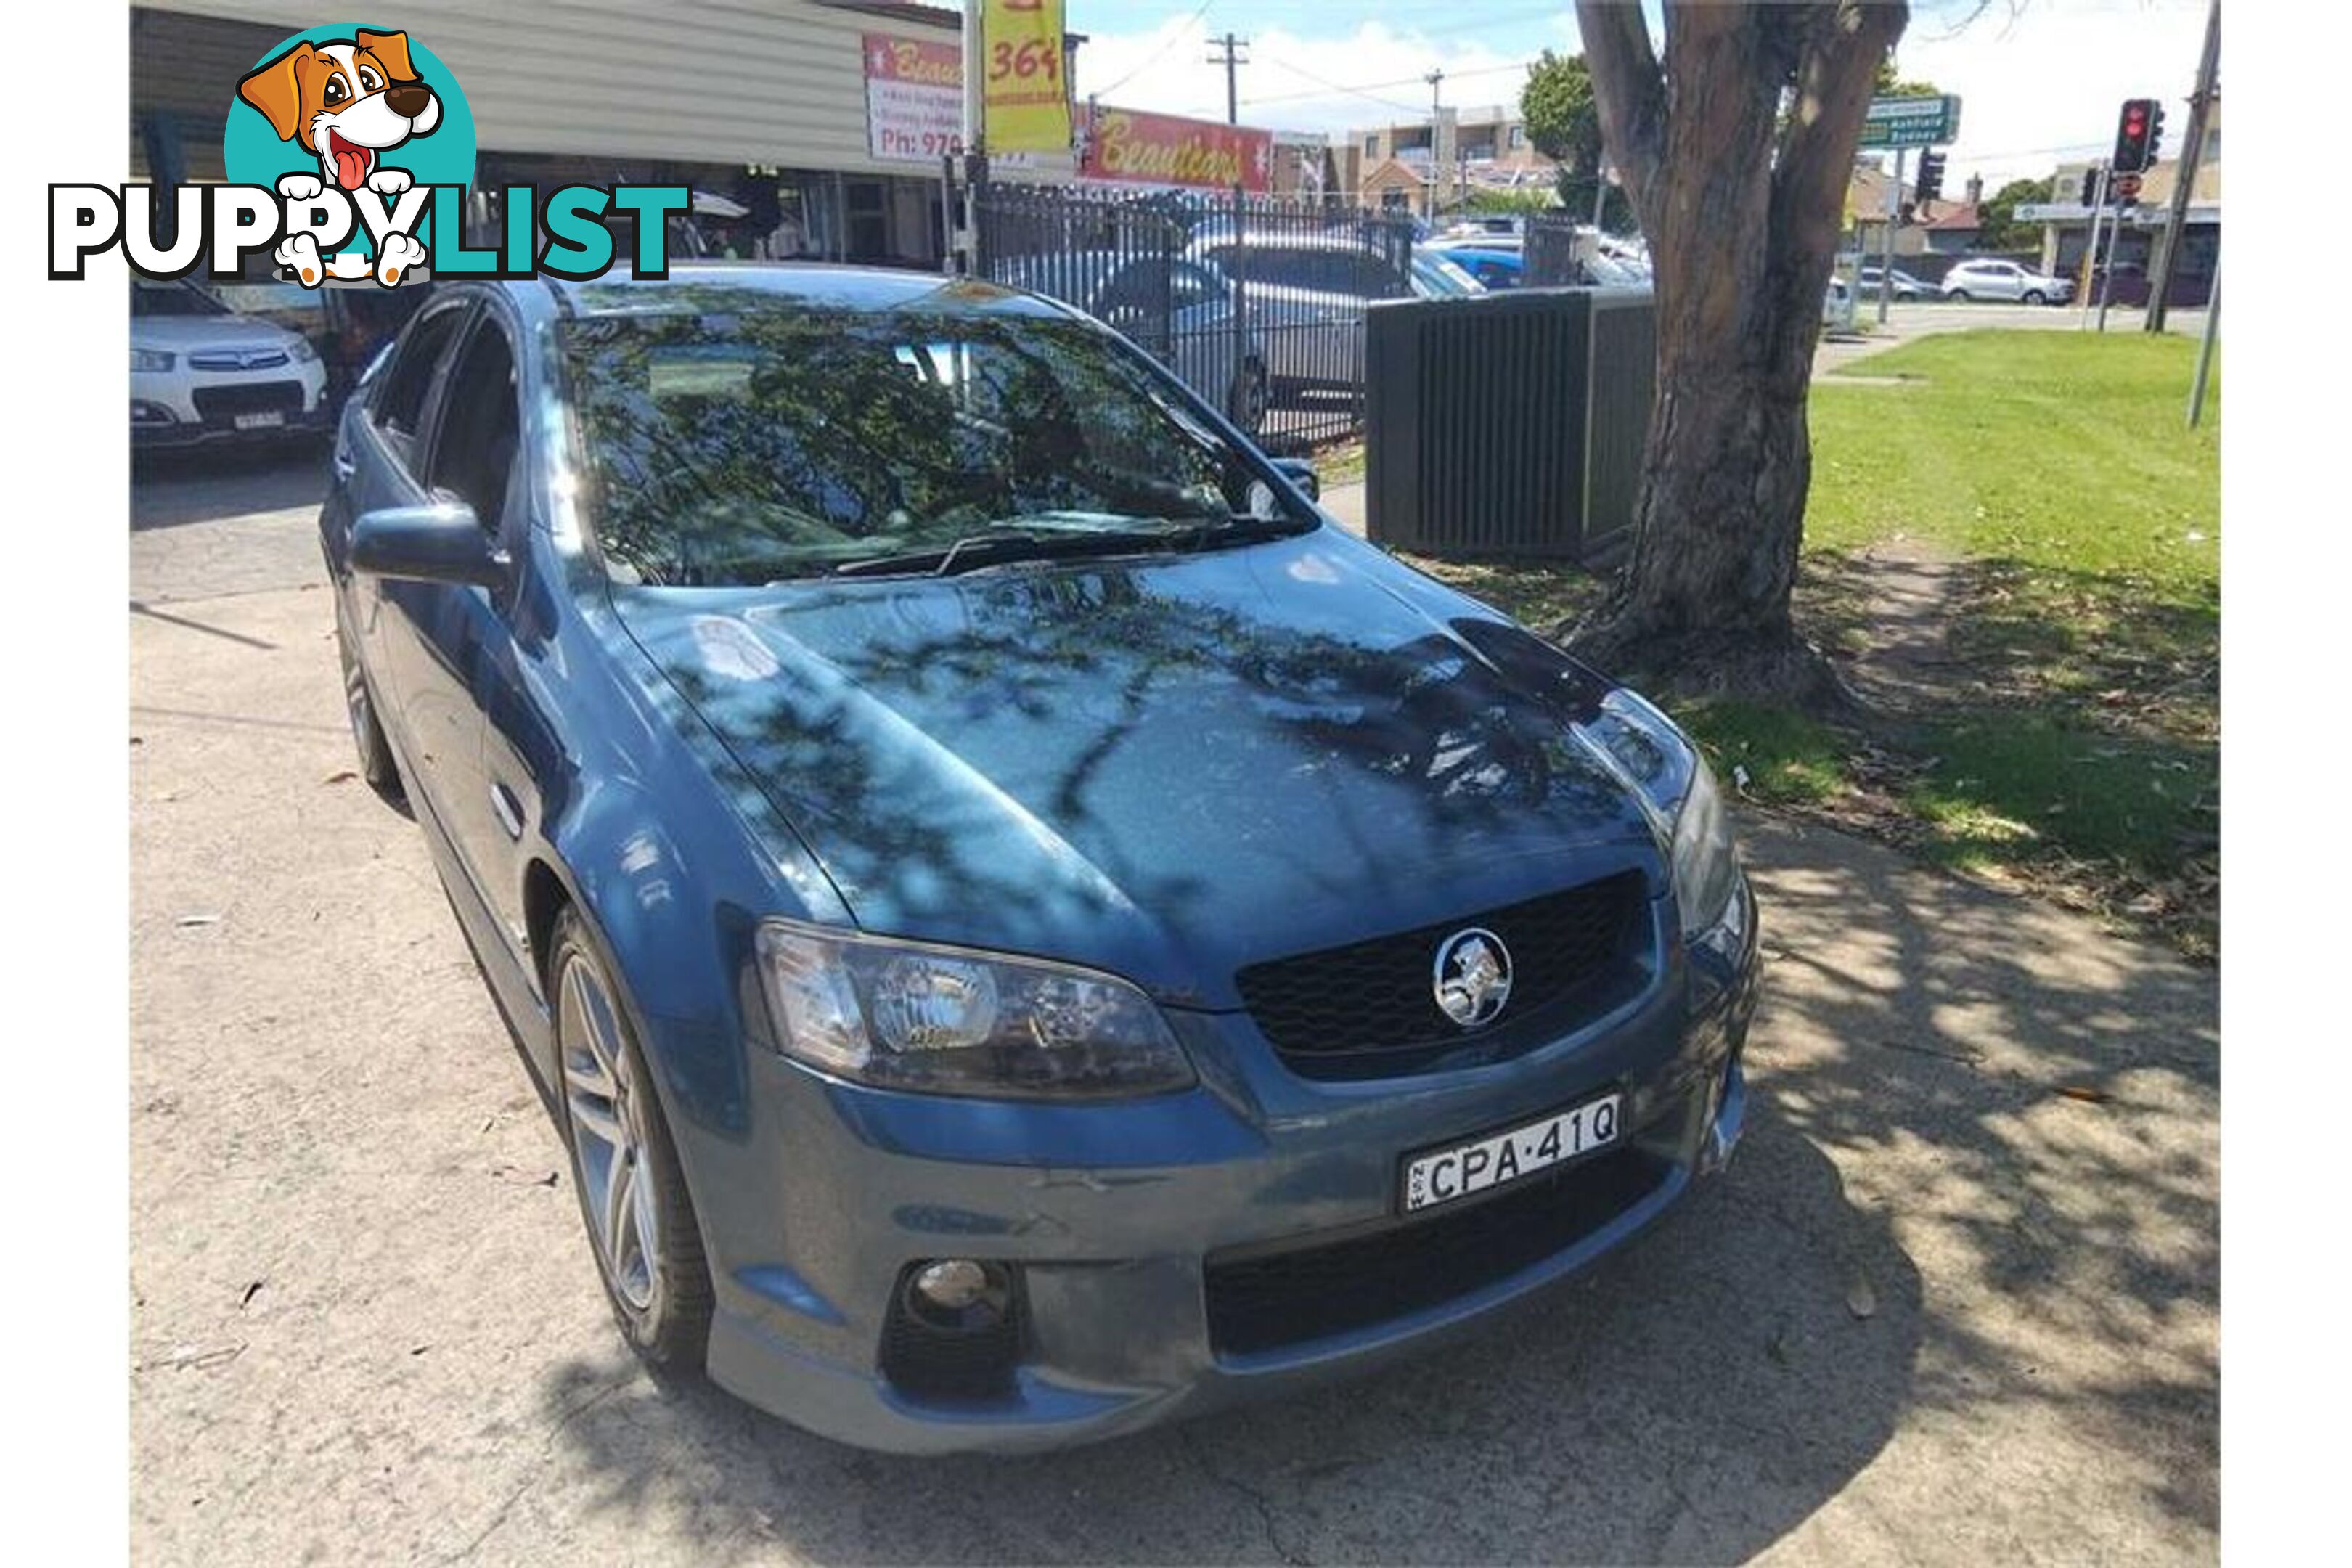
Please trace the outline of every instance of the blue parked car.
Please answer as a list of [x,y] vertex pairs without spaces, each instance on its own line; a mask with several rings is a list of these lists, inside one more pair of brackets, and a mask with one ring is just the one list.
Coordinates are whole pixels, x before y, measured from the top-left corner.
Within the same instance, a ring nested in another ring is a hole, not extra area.
[[595,1266],[626,1341],[654,1366],[694,1370],[791,1421],[852,1444],[907,1451],[1050,1447],[1370,1366],[1470,1326],[1615,1247],[1727,1160],[1743,1124],[1742,1047],[1754,997],[1756,915],[1706,763],[1659,711],[1503,617],[1329,524],[1286,466],[1117,335],[1060,304],[979,283],[814,266],[679,265],[666,281],[445,283],[349,403],[320,521],[356,742],[369,781],[407,802],[564,1142]]
[[1439,247],[1446,258],[1467,272],[1486,289],[1516,289],[1523,283],[1525,268],[1523,252],[1518,248],[1477,244],[1474,241],[1451,243]]

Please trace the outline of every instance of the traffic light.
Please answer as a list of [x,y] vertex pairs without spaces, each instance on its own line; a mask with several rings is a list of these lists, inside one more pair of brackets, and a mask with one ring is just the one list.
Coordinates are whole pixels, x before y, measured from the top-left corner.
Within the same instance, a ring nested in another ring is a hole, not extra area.
[[2125,174],[2116,176],[2114,181],[2114,194],[2117,205],[2121,208],[2130,208],[2137,205],[2142,184],[2142,176],[2138,174]]
[[1946,154],[1934,151],[1923,151],[1915,188],[1915,198],[1922,204],[1940,198],[1942,183],[1946,165]]
[[2122,104],[2112,163],[2116,174],[2136,174],[2145,171],[2155,160],[2161,132],[2162,106],[2158,100],[2137,98]]
[[2084,170],[2082,175],[2079,199],[2081,205],[2086,207],[2092,206],[2096,200],[2099,174],[2098,168],[2095,165]]

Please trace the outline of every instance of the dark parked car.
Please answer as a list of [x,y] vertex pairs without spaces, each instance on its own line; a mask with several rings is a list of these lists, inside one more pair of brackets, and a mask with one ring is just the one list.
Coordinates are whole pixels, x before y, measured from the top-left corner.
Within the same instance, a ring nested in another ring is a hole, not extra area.
[[462,924],[560,1130],[602,1285],[634,1349],[843,1441],[904,1451],[1051,1447],[1366,1367],[1442,1338],[1567,1275],[1640,1229],[1728,1157],[1745,1116],[1740,1054],[1754,996],[1756,915],[1706,763],[1658,710],[1503,617],[1328,524],[1286,467],[1132,347],[1066,306],[983,284],[850,268],[678,264],[667,281],[446,283],[349,403],[320,523],[355,734],[367,778],[411,804]]

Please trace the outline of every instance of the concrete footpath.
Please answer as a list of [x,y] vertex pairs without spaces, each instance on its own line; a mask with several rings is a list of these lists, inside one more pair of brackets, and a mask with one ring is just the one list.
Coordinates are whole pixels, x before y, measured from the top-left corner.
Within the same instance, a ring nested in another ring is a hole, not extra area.
[[700,1386],[658,1387],[621,1351],[596,1286],[558,1146],[445,904],[416,830],[351,777],[325,592],[298,589],[173,601],[168,615],[133,614],[131,1014],[132,1555],[145,1562],[835,1563],[1498,1561],[1947,1563],[2210,1562],[2217,1554],[2218,1051],[2214,977],[2055,910],[1962,884],[1842,836],[1746,820],[1769,961],[1752,1050],[1755,1120],[1737,1165],[1654,1233],[1464,1347],[1342,1388],[1049,1458],[908,1462],[835,1448]]

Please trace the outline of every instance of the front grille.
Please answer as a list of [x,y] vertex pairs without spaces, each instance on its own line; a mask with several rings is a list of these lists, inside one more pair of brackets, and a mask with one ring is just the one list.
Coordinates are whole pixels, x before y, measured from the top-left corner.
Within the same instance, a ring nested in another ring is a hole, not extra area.
[[195,388],[191,395],[195,407],[205,423],[230,423],[237,414],[278,410],[290,418],[299,416],[303,404],[303,389],[298,381],[278,381],[260,384]]
[[1539,1019],[1555,1037],[1577,1026],[1577,1004],[1609,1005],[1617,994],[1608,981],[1625,978],[1644,925],[1645,900],[1642,873],[1631,870],[1519,903],[1352,944],[1260,963],[1239,971],[1235,984],[1256,1026],[1278,1052],[1305,1067],[1366,1053],[1408,1055],[1463,1044],[1469,1036],[1437,1006],[1433,968],[1441,944],[1466,926],[1485,927],[1499,936],[1512,958],[1513,984],[1508,1003],[1479,1036]]
[[189,353],[188,363],[192,369],[209,371],[244,371],[268,369],[285,365],[289,358],[284,351],[273,349],[201,351]]
[[1433,1307],[1492,1284],[1576,1245],[1654,1192],[1672,1172],[1670,1161],[1638,1146],[1624,1145],[1450,1213],[1444,1212],[1341,1241],[1230,1260],[1211,1254],[1204,1269],[1205,1298],[1213,1346],[1218,1352],[1243,1354],[1275,1350],[1357,1330]]

